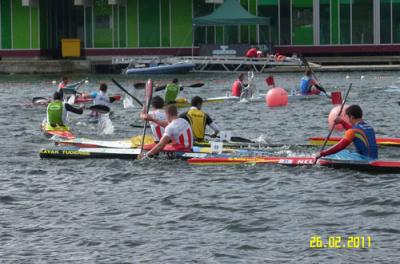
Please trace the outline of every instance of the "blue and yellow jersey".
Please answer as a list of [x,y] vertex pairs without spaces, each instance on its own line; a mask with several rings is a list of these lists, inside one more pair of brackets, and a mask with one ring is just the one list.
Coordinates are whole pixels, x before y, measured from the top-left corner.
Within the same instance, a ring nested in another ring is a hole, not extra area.
[[360,122],[352,127],[352,128],[347,130],[345,134],[345,138],[354,144],[357,151],[360,154],[374,159],[378,159],[378,152],[375,133],[373,128],[365,122]]

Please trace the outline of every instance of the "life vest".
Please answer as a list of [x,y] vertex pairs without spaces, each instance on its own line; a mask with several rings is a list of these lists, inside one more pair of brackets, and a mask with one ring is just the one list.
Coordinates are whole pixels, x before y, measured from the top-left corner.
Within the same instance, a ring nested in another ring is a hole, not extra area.
[[171,83],[172,84],[168,84],[166,87],[164,99],[165,103],[167,104],[171,102],[175,101],[178,95],[180,88],[177,84]]
[[302,95],[306,95],[309,94],[311,85],[311,78],[310,78],[306,76],[305,76],[301,79],[300,84],[300,91]]
[[65,123],[66,115],[66,111],[64,105],[61,101],[57,100],[49,104],[47,108],[47,121],[50,126],[63,126]]
[[347,131],[345,136],[349,139],[353,138],[353,143],[358,153],[365,156],[375,159],[379,158],[378,157],[378,149],[376,143],[376,138],[374,130],[370,125],[365,122],[360,122]]
[[205,140],[204,139],[205,135],[206,123],[206,114],[202,111],[195,108],[191,108],[186,114],[191,126],[194,138],[199,141]]
[[240,80],[236,80],[232,86],[231,91],[232,96],[240,97],[242,90],[242,82]]

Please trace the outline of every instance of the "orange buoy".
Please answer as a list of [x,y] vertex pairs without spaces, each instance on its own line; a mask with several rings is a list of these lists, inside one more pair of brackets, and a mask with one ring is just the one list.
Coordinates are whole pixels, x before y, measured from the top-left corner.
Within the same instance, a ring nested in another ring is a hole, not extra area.
[[[339,131],[343,131],[344,129],[342,125],[340,124],[335,124],[335,122],[334,122],[337,117],[341,107],[341,105],[336,105],[331,111],[328,117],[328,122],[330,130],[334,125],[336,125],[335,126],[335,130]],[[348,105],[345,105],[343,109],[342,113],[340,117],[344,120],[349,123],[349,120],[345,112],[348,107]]]
[[265,97],[265,100],[268,107],[275,107],[286,106],[288,103],[288,94],[285,89],[284,89],[280,87],[276,87],[269,90]]

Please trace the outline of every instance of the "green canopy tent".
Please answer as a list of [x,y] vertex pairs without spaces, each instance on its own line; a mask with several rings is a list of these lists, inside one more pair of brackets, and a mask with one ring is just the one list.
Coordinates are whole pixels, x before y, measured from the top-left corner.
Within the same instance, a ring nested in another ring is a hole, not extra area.
[[[237,25],[270,25],[270,18],[256,16],[250,13],[236,0],[225,0],[225,2],[210,14],[202,17],[193,18],[192,23],[195,26],[214,26]],[[257,34],[257,41],[259,44],[259,34]]]
[[192,21],[193,25],[205,26],[216,25],[269,25],[270,23],[269,18],[265,17],[259,17],[249,13],[247,10],[245,10],[237,0],[225,0],[225,2],[220,6],[212,13],[208,15],[200,17],[195,18],[194,17]]

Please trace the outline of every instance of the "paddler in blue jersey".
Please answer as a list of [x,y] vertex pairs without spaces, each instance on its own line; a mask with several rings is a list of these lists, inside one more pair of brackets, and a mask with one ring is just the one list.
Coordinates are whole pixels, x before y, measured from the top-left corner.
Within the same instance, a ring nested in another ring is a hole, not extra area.
[[186,112],[180,115],[180,117],[186,120],[190,123],[193,133],[194,139],[199,142],[204,141],[205,135],[206,126],[208,125],[214,132],[210,137],[216,137],[220,131],[217,125],[213,121],[208,114],[201,110],[203,102],[202,98],[198,96],[194,96],[191,101],[191,108]]
[[63,127],[67,127],[66,120],[67,112],[71,112],[77,114],[82,114],[83,112],[83,106],[79,108],[76,108],[69,104],[62,101],[63,100],[63,96],[62,92],[55,92],[53,96],[53,102],[49,103],[47,107],[47,113],[46,126],[49,128]]
[[180,82],[176,78],[172,80],[172,83],[168,84],[165,89],[164,98],[165,104],[168,104],[175,103],[177,97],[181,88],[178,83]]
[[311,70],[309,69],[305,72],[305,76],[303,76],[300,82],[300,91],[302,95],[316,95],[320,94],[321,91],[325,91],[324,90],[313,77],[313,74]]
[[[326,150],[319,153],[316,157],[317,159],[321,157],[328,156],[327,158],[342,159],[369,160],[373,160],[378,158],[378,152],[375,133],[373,128],[368,123],[363,120],[363,113],[361,107],[357,105],[352,105],[347,108],[345,112],[349,119],[350,124],[339,117],[335,120],[335,123],[344,125],[343,126],[346,130],[345,135],[337,144]],[[353,143],[357,152],[350,152],[343,150],[352,143]]]

